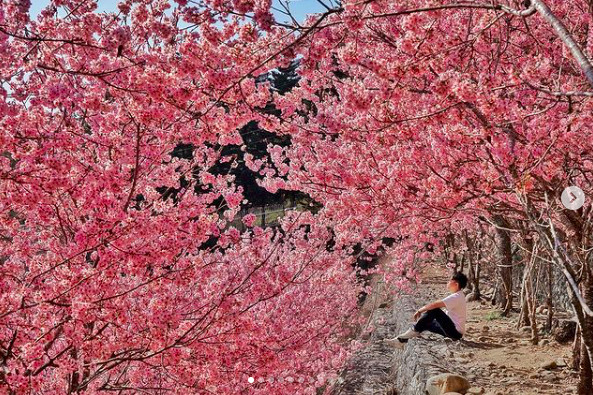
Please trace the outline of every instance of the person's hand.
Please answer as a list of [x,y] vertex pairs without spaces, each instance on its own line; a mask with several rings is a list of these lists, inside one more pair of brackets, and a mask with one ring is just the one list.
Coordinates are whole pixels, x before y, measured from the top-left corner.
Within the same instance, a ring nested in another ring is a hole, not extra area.
[[422,313],[422,312],[419,311],[419,310],[415,312],[413,316],[413,320],[416,321],[419,319]]

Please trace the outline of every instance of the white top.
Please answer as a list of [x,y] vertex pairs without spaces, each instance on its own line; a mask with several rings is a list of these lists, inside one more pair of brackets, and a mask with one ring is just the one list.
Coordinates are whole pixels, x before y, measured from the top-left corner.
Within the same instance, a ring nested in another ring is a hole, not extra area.
[[446,314],[450,317],[459,333],[464,334],[465,332],[465,325],[467,317],[466,301],[464,293],[461,290],[448,296],[442,300],[444,302],[446,309]]

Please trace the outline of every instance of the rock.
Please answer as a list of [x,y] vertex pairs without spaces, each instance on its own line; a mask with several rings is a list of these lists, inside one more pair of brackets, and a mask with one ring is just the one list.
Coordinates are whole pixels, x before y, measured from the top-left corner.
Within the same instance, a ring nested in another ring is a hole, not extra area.
[[576,331],[577,325],[576,321],[570,320],[560,320],[557,327],[553,331],[554,339],[558,342],[563,344],[571,342],[574,340]]
[[554,373],[550,371],[543,371],[539,376],[541,380],[545,380],[554,381],[556,380],[556,377]]
[[541,368],[547,370],[549,370],[556,369],[558,366],[556,362],[557,361],[549,361],[540,365]]
[[480,387],[470,387],[466,393],[466,394],[475,395],[480,395],[484,393],[485,392],[484,388]]
[[511,379],[506,382],[507,385],[513,385],[521,383],[518,381],[520,380],[512,379]]
[[566,367],[567,365],[564,359],[562,358],[560,358],[556,360],[556,363],[557,367]]
[[431,395],[440,395],[444,394],[448,392],[456,392],[465,393],[470,387],[469,382],[463,377],[458,375],[445,373],[440,375],[434,376],[428,379],[426,385],[426,391]]

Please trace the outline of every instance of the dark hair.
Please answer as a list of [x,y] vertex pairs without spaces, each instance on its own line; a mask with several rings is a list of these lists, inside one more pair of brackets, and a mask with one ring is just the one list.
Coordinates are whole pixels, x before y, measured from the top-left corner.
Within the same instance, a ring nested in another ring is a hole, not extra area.
[[459,286],[460,289],[462,289],[466,287],[468,279],[467,278],[462,272],[456,272],[452,275],[451,279],[457,282]]

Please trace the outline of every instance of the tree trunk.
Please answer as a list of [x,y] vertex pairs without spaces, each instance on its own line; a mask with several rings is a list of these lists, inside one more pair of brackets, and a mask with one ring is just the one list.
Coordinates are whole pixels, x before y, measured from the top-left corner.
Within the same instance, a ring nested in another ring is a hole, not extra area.
[[475,273],[474,280],[474,285],[473,292],[475,295],[477,300],[481,298],[480,285],[480,275],[481,269],[480,262],[480,258],[479,256],[476,260],[474,268],[474,275]]
[[524,266],[520,292],[520,314],[517,323],[517,327],[519,328],[527,326],[531,327],[531,320],[529,312],[527,285],[527,280],[530,270],[530,266],[536,252],[534,249],[534,243],[532,238],[527,236],[522,237],[525,254],[523,261]]
[[591,362],[587,348],[584,342],[580,342],[579,358],[580,362],[579,367],[579,381],[578,385],[577,390],[578,395],[590,395],[593,390],[593,377],[591,367]]
[[[581,327],[581,338],[580,357],[579,374],[578,395],[593,394],[593,376],[591,363],[593,346],[593,317],[586,314],[582,314],[579,323]],[[589,269],[586,265],[583,271],[582,292],[585,301],[588,306],[593,306],[593,279]]]
[[529,317],[530,322],[531,326],[531,338],[532,344],[537,345],[539,342],[539,337],[537,324],[536,313],[537,305],[536,294],[533,288],[533,278],[532,274],[533,270],[533,266],[535,263],[535,257],[530,264],[530,268],[528,273],[527,282],[527,291],[526,295]]
[[531,323],[529,311],[527,289],[527,274],[528,268],[527,264],[526,264],[521,285],[520,298],[521,298],[520,305],[521,305],[519,318],[517,324],[517,329],[527,326],[531,326]]
[[[593,391],[593,376],[591,366],[591,353],[593,349],[593,318],[584,311],[573,289],[568,287],[571,297],[571,301],[578,320],[577,332],[573,346],[573,367],[579,371],[578,395],[590,395]],[[585,266],[582,274],[580,288],[585,303],[589,306],[593,305],[593,280],[589,268]]]
[[476,254],[473,266],[474,268],[473,293],[475,296],[476,300],[482,299],[481,298],[480,284],[481,266],[482,253],[481,250],[481,244],[476,245],[475,241],[473,244],[473,248],[476,252]]
[[512,308],[512,253],[510,232],[504,228],[508,228],[508,223],[501,215],[494,215],[492,219],[495,225],[497,244],[498,272],[501,283],[496,296],[497,303],[503,310],[503,315],[507,316]]
[[[468,270],[467,274],[468,280],[467,288],[473,292],[474,285],[475,279],[475,274],[472,260],[470,255],[470,257],[468,257]],[[467,253],[470,254],[472,253]]]
[[530,249],[531,252],[527,261],[526,259],[522,283],[522,312],[523,321],[528,323],[527,325],[531,327],[531,340],[532,344],[537,345],[539,341],[539,337],[536,317],[537,301],[537,292],[533,286],[533,277],[534,269],[538,262],[536,257],[538,252],[537,244],[532,243],[527,238],[526,244]]
[[467,250],[468,280],[468,287],[471,291],[468,301],[472,301],[479,300],[481,297],[479,286],[479,251],[476,251],[476,246],[475,239],[470,238],[466,230],[464,233]]
[[575,336],[572,349],[572,367],[574,370],[578,370],[580,365],[581,355],[581,340],[580,327],[577,325]]
[[547,304],[548,313],[546,325],[546,329],[548,332],[552,330],[553,312],[553,282],[553,276],[552,263],[548,261],[547,268],[547,278],[548,282],[547,297],[547,301],[546,306]]

